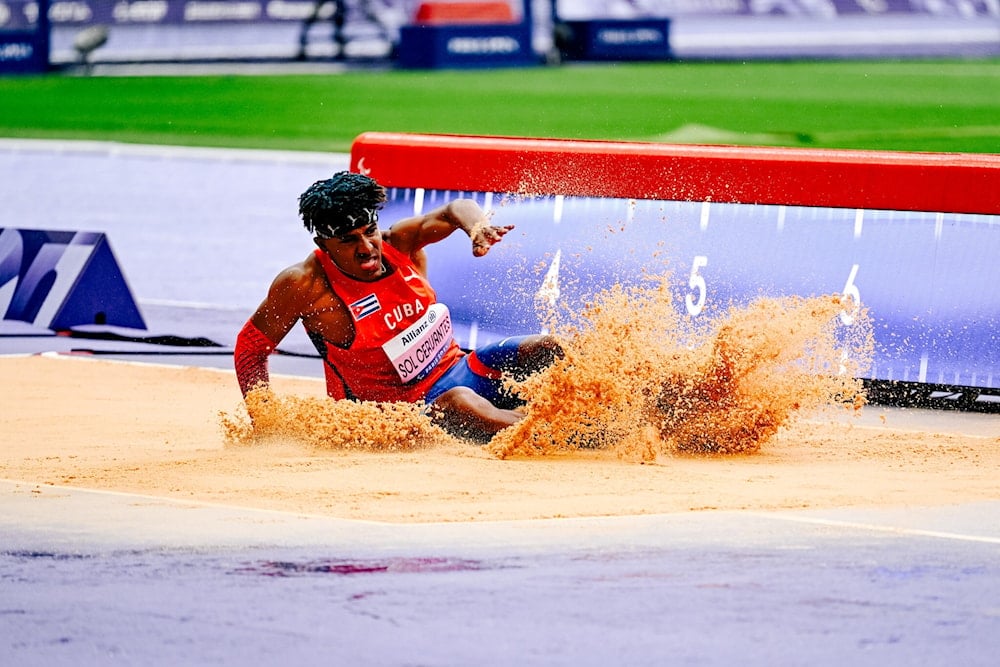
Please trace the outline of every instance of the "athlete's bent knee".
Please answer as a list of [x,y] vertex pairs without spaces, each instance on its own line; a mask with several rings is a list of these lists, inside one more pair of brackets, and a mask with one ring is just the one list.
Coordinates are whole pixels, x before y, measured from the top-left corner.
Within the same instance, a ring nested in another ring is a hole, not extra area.
[[481,442],[487,442],[498,432],[520,420],[524,415],[516,411],[498,408],[483,397],[466,387],[460,387],[450,389],[437,398],[431,406],[431,415],[434,422],[453,435]]

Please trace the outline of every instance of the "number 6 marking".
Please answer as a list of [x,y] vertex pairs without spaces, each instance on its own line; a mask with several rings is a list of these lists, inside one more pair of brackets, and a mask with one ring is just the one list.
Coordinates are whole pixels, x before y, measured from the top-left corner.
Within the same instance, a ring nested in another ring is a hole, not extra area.
[[845,309],[840,312],[840,317],[841,321],[844,325],[848,326],[854,323],[855,316],[861,305],[861,298],[859,289],[854,283],[859,268],[859,264],[854,264],[848,278],[843,290],[843,295],[850,298],[853,302],[853,306],[850,313]]
[[707,266],[708,262],[708,257],[699,255],[694,257],[689,280],[689,287],[699,293],[696,301],[690,292],[685,298],[686,309],[689,315],[696,316],[702,311],[706,300],[707,290],[705,279],[698,273],[700,268]]

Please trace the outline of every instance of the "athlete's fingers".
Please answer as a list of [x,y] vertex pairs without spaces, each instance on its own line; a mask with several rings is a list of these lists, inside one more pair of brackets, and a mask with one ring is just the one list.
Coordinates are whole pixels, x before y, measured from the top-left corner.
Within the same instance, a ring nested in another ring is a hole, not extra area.
[[507,225],[503,226],[496,226],[492,228],[492,229],[496,235],[496,241],[498,241],[510,231],[514,229],[514,225]]
[[513,229],[515,225],[496,226],[488,225],[476,230],[473,240],[473,256],[480,257],[488,253],[490,247],[501,240],[503,236]]
[[491,245],[500,241],[504,235],[506,235],[509,231],[513,229],[514,225],[507,225],[505,226],[488,226],[483,229],[483,234]]

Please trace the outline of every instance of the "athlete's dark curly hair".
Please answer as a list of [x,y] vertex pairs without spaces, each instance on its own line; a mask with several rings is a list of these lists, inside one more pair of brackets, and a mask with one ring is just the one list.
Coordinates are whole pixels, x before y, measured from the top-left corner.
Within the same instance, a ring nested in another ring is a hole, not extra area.
[[377,219],[377,213],[386,200],[385,190],[376,181],[365,175],[342,171],[325,180],[317,181],[299,197],[299,211],[306,229],[318,238],[331,238],[369,224]]

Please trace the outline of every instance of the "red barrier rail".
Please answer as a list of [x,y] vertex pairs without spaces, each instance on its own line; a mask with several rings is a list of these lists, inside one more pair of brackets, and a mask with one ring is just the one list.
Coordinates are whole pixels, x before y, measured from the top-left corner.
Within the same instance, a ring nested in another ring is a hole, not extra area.
[[388,187],[420,187],[430,189],[740,203],[989,214],[1000,214],[1000,154],[923,153],[758,147],[669,145],[664,144],[369,132],[358,136],[351,147],[351,169],[368,174]]

